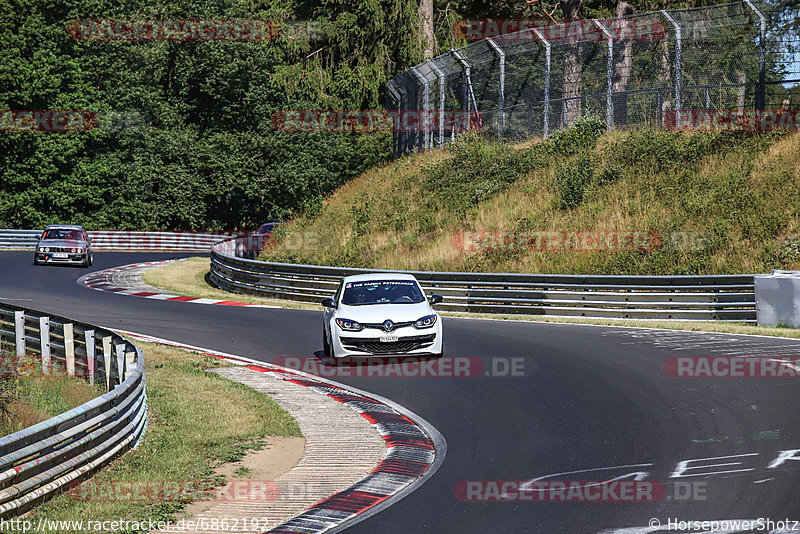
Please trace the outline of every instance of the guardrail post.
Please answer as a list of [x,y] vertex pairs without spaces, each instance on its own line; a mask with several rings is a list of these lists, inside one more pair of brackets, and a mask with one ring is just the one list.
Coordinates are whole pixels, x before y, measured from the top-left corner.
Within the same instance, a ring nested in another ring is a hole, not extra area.
[[545,46],[545,73],[544,86],[543,135],[546,139],[549,135],[549,124],[550,102],[550,89],[551,67],[551,45],[549,41],[545,39],[542,33],[539,29],[535,28],[532,30],[539,39]]
[[51,358],[50,335],[50,321],[49,317],[40,317],[39,320],[41,359],[42,369],[43,373],[48,374],[51,372]]
[[125,349],[125,344],[117,344],[115,347],[116,354],[117,368],[117,375],[120,385],[124,380],[125,372],[126,368]]
[[65,356],[66,370],[67,376],[74,377],[75,375],[75,362],[74,339],[74,327],[73,323],[65,323],[63,326],[64,336]]
[[104,358],[104,364],[105,378],[108,391],[111,391],[112,387],[111,373],[112,363],[111,365],[112,351],[112,338],[109,336],[105,336],[102,341],[102,345]]
[[94,385],[95,381],[96,367],[95,338],[95,330],[86,330],[84,334],[85,336],[85,343],[87,362],[89,384]]
[[491,38],[486,40],[498,55],[499,59],[499,80],[498,103],[498,108],[500,116],[499,129],[499,139],[502,140],[504,136],[505,123],[504,104],[505,65],[505,53],[499,45]]
[[26,351],[25,328],[25,311],[14,311],[15,329],[15,338],[16,356],[19,358],[24,358]]
[[677,128],[681,129],[681,102],[682,80],[681,55],[682,45],[682,32],[681,27],[677,21],[665,10],[660,11],[675,28],[676,41],[675,46],[675,101],[676,123]]
[[124,379],[127,379],[128,375],[131,373],[131,369],[135,369],[136,359],[136,351],[129,351],[125,353],[125,370]]
[[606,97],[607,103],[606,118],[607,130],[611,130],[613,126],[614,109],[613,104],[613,35],[598,19],[593,19],[593,21],[603,32],[607,39],[607,90]]

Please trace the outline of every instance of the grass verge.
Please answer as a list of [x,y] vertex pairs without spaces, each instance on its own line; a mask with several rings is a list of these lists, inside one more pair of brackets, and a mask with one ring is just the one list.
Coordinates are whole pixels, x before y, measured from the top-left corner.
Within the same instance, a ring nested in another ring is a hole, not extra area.
[[200,257],[192,257],[184,260],[144,271],[141,279],[148,284],[163,290],[193,297],[229,300],[251,304],[256,304],[305,309],[319,309],[319,305],[304,303],[297,303],[284,300],[267,298],[244,294],[231,293],[212,286],[208,280],[210,265],[208,258]]
[[[229,365],[217,359],[148,343],[141,343],[146,362],[149,409],[149,429],[139,448],[120,457],[93,477],[92,482],[96,484],[104,482],[193,481],[204,480],[219,484],[223,482],[215,476],[215,469],[223,464],[238,461],[249,451],[262,448],[269,436],[300,436],[301,432],[296,421],[269,397],[247,387],[223,378],[204,369]],[[64,493],[37,507],[28,518],[36,525],[41,517],[51,521],[88,520],[166,521],[179,518],[187,502],[153,502],[85,501]],[[143,533],[148,531],[132,529],[125,534]],[[82,531],[61,528],[59,532],[69,533]]]
[[[98,386],[94,386],[81,379],[55,375],[42,375],[34,365],[26,365],[26,370],[17,369],[19,363],[6,352],[0,355],[0,373],[2,382],[0,386],[0,437],[16,432],[74,408],[102,394],[102,389]],[[23,362],[32,363],[31,359],[25,358]],[[14,365],[14,370],[4,364]]]

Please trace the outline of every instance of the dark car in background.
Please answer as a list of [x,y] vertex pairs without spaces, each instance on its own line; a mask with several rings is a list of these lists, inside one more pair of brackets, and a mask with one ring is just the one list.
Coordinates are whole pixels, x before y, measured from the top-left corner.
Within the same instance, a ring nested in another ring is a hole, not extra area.
[[91,246],[91,241],[85,229],[79,225],[49,225],[45,229],[36,246],[34,261],[34,265],[51,264],[66,264],[79,265],[85,267],[92,265],[93,259],[93,252]]
[[268,222],[260,225],[258,229],[255,233],[255,235],[268,235],[273,233],[281,223],[279,222]]

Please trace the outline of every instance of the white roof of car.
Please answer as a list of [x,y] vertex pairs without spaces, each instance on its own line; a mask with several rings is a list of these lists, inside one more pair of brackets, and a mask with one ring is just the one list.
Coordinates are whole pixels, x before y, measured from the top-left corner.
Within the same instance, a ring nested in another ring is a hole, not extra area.
[[400,273],[387,272],[389,273],[374,273],[358,275],[348,276],[343,279],[346,282],[379,281],[380,280],[412,280],[416,281],[416,279],[413,275]]

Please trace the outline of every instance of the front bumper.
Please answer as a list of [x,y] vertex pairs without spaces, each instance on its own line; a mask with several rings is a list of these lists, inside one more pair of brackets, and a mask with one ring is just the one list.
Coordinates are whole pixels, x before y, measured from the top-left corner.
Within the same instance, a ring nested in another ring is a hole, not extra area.
[[48,252],[42,253],[38,252],[34,254],[36,259],[39,263],[82,264],[86,263],[89,255],[86,253],[64,253],[67,257],[54,257],[54,255],[59,253]]
[[[332,347],[334,356],[339,357],[360,356],[365,357],[374,356],[379,357],[397,355],[421,355],[440,354],[442,350],[442,344],[441,325],[437,323],[434,327],[427,329],[417,329],[412,327],[399,329],[394,332],[388,333],[375,329],[365,329],[360,332],[348,332],[334,327],[333,343]],[[390,342],[383,342],[379,340],[381,335],[396,335],[399,340]]]

